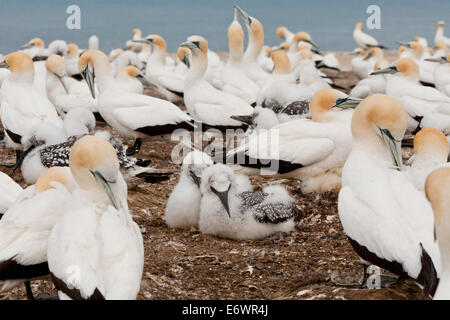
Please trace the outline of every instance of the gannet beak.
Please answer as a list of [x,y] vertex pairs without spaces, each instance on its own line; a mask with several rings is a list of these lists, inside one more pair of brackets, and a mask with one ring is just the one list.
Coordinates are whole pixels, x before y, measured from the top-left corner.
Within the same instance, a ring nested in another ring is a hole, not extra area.
[[337,107],[343,109],[356,108],[360,103],[363,99],[361,99],[348,96],[350,97],[344,98],[339,98],[336,100],[336,104],[332,108]]
[[362,59],[365,61],[372,57],[372,55],[370,52]]
[[312,48],[311,51],[316,54],[321,55],[322,55],[322,54],[318,48]]
[[400,41],[396,41],[396,45],[397,44],[400,46],[404,46],[410,48],[411,48],[411,45],[409,43],[405,43]]
[[394,166],[400,171],[402,170],[402,164],[401,145],[402,141],[396,140],[388,129],[382,129],[380,128],[381,135],[383,139],[383,140],[389,149],[392,157]]
[[189,41],[185,42],[184,42],[179,45],[181,47],[185,47],[191,50],[198,48],[199,48],[197,44],[193,42]]
[[150,44],[154,43],[146,39],[136,39],[134,40],[130,40],[133,42],[138,43],[142,43]]
[[244,123],[245,123],[249,125],[253,125],[253,116],[251,115],[234,115],[229,117],[232,119]]
[[108,182],[99,171],[95,170],[97,171],[90,171],[96,180],[104,189],[107,195],[114,207],[114,208],[119,209],[119,206]]
[[139,74],[136,76],[136,80],[137,78],[143,85],[153,88],[157,88],[157,84],[156,86],[155,84],[151,82],[147,79],[141,74]]
[[280,46],[272,49],[272,53],[279,50],[283,50],[284,49]]
[[430,62],[435,62],[443,64],[444,63],[449,63],[449,61],[447,61],[446,57],[442,57],[438,58],[428,58],[423,60]]
[[201,180],[201,178],[197,176],[194,172],[190,171],[189,170],[190,175],[194,182],[197,186],[199,188],[200,188]]
[[190,62],[188,57],[186,56],[184,56],[182,60],[183,63],[189,68],[190,68]]
[[229,207],[228,195],[229,189],[223,192],[216,191],[215,189],[211,187],[211,190],[218,196],[220,200],[227,212],[230,218],[231,218]]
[[313,41],[311,40],[304,40],[304,42],[306,42],[312,45],[315,49],[319,49],[318,45]]
[[237,5],[235,5],[234,8],[235,8],[235,12],[237,12],[244,22],[245,24],[250,25],[252,22],[251,17]]
[[20,168],[23,163],[23,162],[25,158],[30,152],[36,148],[36,145],[34,144],[32,144],[29,148],[20,153],[20,155],[15,164],[11,173],[11,175],[14,175],[15,171],[19,168]]
[[371,75],[388,74],[394,74],[398,72],[399,71],[397,67],[396,66],[392,66],[387,68],[376,70],[369,74]]
[[4,68],[8,69],[9,67],[7,63],[5,62],[7,61],[1,61],[0,64],[0,68]]
[[64,81],[62,76],[60,76],[55,73],[54,73],[57,77],[65,90],[66,94],[70,93],[69,92],[69,91]]
[[86,68],[81,72],[82,76],[85,80],[88,85],[90,91],[93,98],[94,100],[95,98],[95,74],[89,70],[89,65],[86,65]]
[[31,48],[31,47],[35,46],[35,44],[30,42],[26,44],[21,46],[20,49],[24,50],[25,49]]

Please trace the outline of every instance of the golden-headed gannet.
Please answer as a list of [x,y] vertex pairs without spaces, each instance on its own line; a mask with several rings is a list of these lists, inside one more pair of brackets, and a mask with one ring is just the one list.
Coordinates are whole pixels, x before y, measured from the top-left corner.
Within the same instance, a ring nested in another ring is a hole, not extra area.
[[377,40],[373,37],[363,32],[364,27],[362,22],[358,22],[355,26],[354,30],[353,31],[353,37],[355,41],[358,45],[359,47],[364,48],[378,47],[384,49],[385,49],[385,47],[381,45],[379,45]]
[[444,31],[445,23],[444,21],[438,21],[437,26],[436,32],[434,40],[436,45],[439,43],[443,43],[448,47],[450,47],[450,38],[449,38],[444,35]]

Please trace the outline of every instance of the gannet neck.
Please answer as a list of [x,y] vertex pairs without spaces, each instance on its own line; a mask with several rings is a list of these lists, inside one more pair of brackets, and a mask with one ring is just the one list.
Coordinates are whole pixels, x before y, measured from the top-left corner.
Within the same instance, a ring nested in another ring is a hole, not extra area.
[[274,69],[273,73],[275,74],[284,75],[289,74],[291,71],[291,67],[290,63],[289,58],[284,50],[277,50],[272,53],[272,59],[274,63]]
[[262,24],[255,18],[251,17],[252,21],[251,25],[247,25],[247,28],[249,36],[249,41],[244,56],[244,60],[250,62],[254,62],[257,58],[261,52],[264,45],[264,32]]
[[22,52],[14,52],[6,56],[5,60],[10,69],[11,73],[7,80],[14,82],[24,82],[30,84],[32,84],[34,80],[34,65],[32,59],[26,54]]
[[192,53],[192,59],[191,57],[192,62],[187,75],[186,80],[186,85],[194,83],[199,80],[203,79],[205,74],[208,67],[208,63],[207,56],[203,51],[197,50],[196,51]]
[[103,52],[93,49],[89,49],[81,56],[78,62],[79,71],[82,72],[87,65],[92,66],[95,74],[95,80],[98,86],[99,92],[102,92],[109,88],[116,86],[109,60],[107,56]]
[[244,33],[242,27],[236,19],[229,25],[228,31],[229,53],[228,63],[233,64],[240,64],[242,60],[243,56]]
[[150,56],[148,62],[148,63],[153,64],[158,63],[156,64],[163,65],[165,64],[166,54],[166,50],[158,46],[154,46],[153,48],[153,52]]

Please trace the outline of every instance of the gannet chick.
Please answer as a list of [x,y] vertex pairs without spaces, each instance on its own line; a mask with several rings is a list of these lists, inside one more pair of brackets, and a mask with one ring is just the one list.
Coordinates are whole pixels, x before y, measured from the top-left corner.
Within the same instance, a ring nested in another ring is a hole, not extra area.
[[22,187],[18,184],[6,174],[0,171],[0,220],[3,215],[12,204],[16,201],[18,197],[23,191]]
[[213,160],[206,153],[196,150],[195,150],[188,153],[183,160],[181,173],[179,181],[171,193],[166,205],[164,218],[167,224],[171,228],[183,228],[188,229],[192,227],[198,228],[198,224],[200,211],[201,194],[200,189],[201,177],[204,170],[208,167],[214,164]]
[[173,67],[169,69],[166,65],[166,59],[167,55],[166,48],[167,48],[165,39],[159,35],[151,34],[146,37],[145,40],[154,50],[148,59],[146,67],[146,75],[147,79],[159,87],[157,90],[171,102],[177,102],[182,101],[184,88],[185,78],[181,75],[173,72]]
[[422,191],[417,190],[402,171],[401,142],[405,131],[407,122],[405,109],[397,99],[381,94],[375,94],[362,101],[353,114],[352,124],[353,146],[342,172],[342,188],[339,194],[338,207],[339,216],[344,230],[353,248],[363,260],[376,265],[402,277],[411,277],[423,286],[424,297],[434,293],[437,283],[437,276],[440,272],[439,249],[434,241],[433,232],[434,221],[431,207]]
[[[72,192],[72,201],[67,201],[64,207],[65,213],[52,230],[48,245],[47,258],[52,280],[61,299],[103,300],[136,299],[140,286],[144,262],[144,251],[142,235],[138,226],[132,219],[128,209],[127,198],[127,187],[119,170],[119,163],[114,148],[105,140],[91,136],[85,136],[77,141],[72,148],[70,155],[70,169],[78,187]],[[67,270],[79,271],[80,278],[75,278]]]
[[450,241],[449,236],[448,223],[450,208],[449,198],[448,196],[450,188],[450,168],[445,167],[443,168],[439,168],[430,173],[426,180],[425,190],[426,195],[432,206],[434,214],[435,226],[434,225],[435,235],[435,239],[439,245],[442,267],[441,276],[433,300],[448,300],[450,297],[449,268],[449,250],[448,246]]
[[193,119],[175,105],[167,101],[149,96],[127,92],[118,83],[112,76],[109,60],[104,53],[96,50],[88,50],[80,57],[78,65],[79,69],[86,81],[93,97],[95,97],[94,85],[97,78],[99,91],[98,102],[98,106],[100,114],[110,126],[117,130],[121,135],[135,139],[144,137],[171,133],[176,129],[180,128],[193,130]]
[[407,176],[418,190],[424,190],[425,181],[430,172],[439,166],[447,163],[450,150],[449,144],[445,135],[439,130],[432,128],[426,128],[419,131],[414,138],[414,154],[411,160],[410,158],[411,165],[405,168]]
[[244,70],[249,78],[258,84],[262,84],[270,75],[257,63],[257,59],[261,52],[264,45],[264,32],[263,27],[260,21],[255,18],[250,16],[239,7],[240,6],[235,5],[235,15],[238,14],[241,18],[246,26],[248,33],[249,39],[247,47],[244,54],[243,60],[243,64]]
[[237,20],[237,16],[235,15],[233,22],[229,25],[228,32],[229,54],[227,63],[223,69],[221,81],[222,81],[222,91],[238,96],[250,104],[255,103],[257,94],[259,90],[259,86],[252,80],[248,77],[244,71],[242,61],[243,57],[244,35],[243,29]]
[[184,42],[179,46],[188,48],[192,53],[192,60],[186,80],[184,95],[184,101],[189,114],[195,119],[202,122],[204,127],[213,127],[223,131],[229,128],[234,129],[243,127],[240,122],[228,118],[233,115],[248,115],[252,113],[253,109],[247,102],[233,95],[216,89],[208,82],[204,78],[208,63],[207,54],[208,42],[201,36],[189,37],[192,41]]
[[89,37],[88,44],[88,48],[92,50],[99,50],[99,40],[97,36],[96,35],[92,35]]
[[269,130],[260,131],[251,135],[245,143],[227,153],[228,161],[239,164],[245,168],[244,172],[250,174],[276,174],[301,181],[301,187],[304,192],[310,192],[315,191],[322,192],[341,188],[341,170],[351,150],[351,139],[350,124],[353,110],[336,111],[333,107],[347,108],[354,107],[359,103],[349,99],[347,95],[334,89],[325,89],[317,91],[309,105],[309,111],[312,119],[304,119],[289,121],[278,125]]
[[78,81],[67,76],[65,64],[63,58],[58,55],[50,55],[46,61],[45,64],[47,70],[46,75],[46,81],[47,95],[49,99],[53,104],[60,116],[63,117],[71,110],[77,108],[85,108],[93,112],[97,110],[97,101],[93,99],[86,84]]
[[295,229],[294,218],[298,211],[294,200],[283,186],[268,186],[257,192],[242,189],[236,181],[237,177],[230,168],[220,163],[205,169],[201,178],[201,190],[202,194],[199,224],[200,232],[226,238],[241,240],[251,239],[256,240],[265,238],[277,232],[289,233]]
[[6,56],[5,60],[0,66],[9,67],[11,72],[10,76],[6,79],[2,85],[1,116],[1,121],[6,134],[6,145],[15,150],[21,150],[20,142],[23,135],[27,133],[35,124],[43,120],[50,122],[55,125],[62,126],[62,122],[57,113],[54,107],[47,97],[40,93],[33,83],[34,73],[34,67],[33,62],[27,54],[20,52],[15,52]]
[[70,198],[70,193],[75,187],[75,182],[68,168],[51,168],[42,175],[34,185],[29,187],[22,192],[14,204],[9,208],[0,221],[0,291],[7,291],[25,282],[28,299],[34,299],[29,281],[47,276],[49,272],[47,261],[47,247],[51,230],[64,212],[63,207]]
[[445,23],[444,21],[438,21],[437,26],[437,28],[434,40],[436,45],[439,43],[443,43],[448,47],[450,47],[450,38],[449,38],[444,35],[444,31]]
[[[360,80],[354,88],[350,92],[350,96],[360,98],[365,98],[373,94],[380,93],[386,93],[387,75],[381,74],[383,75],[372,75],[367,78]],[[374,70],[378,70],[383,69],[389,66],[388,60],[382,59],[375,63]]]
[[378,44],[378,41],[373,37],[363,32],[363,23],[359,22],[355,25],[355,27],[353,33],[353,37],[355,41],[358,45],[359,47],[364,48],[378,47],[384,49],[385,49],[385,47]]
[[386,90],[386,94],[400,100],[407,111],[408,117],[408,124],[407,129],[412,132],[416,129],[421,119],[427,114],[434,111],[440,105],[450,102],[450,98],[445,95],[434,88],[423,86],[419,84],[419,67],[411,58],[402,58],[395,62],[393,66],[375,71],[371,74],[393,74],[387,81]]

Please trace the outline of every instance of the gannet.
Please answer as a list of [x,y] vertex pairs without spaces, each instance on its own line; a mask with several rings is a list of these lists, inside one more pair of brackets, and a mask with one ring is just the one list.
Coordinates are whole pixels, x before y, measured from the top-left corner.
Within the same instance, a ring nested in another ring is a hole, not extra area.
[[267,72],[272,72],[273,68],[273,62],[271,58],[272,50],[270,47],[265,45],[262,50],[260,54],[257,59],[257,63]]
[[148,80],[146,78],[139,70],[139,69],[133,66],[129,65],[121,70],[117,75],[116,78],[122,88],[127,91],[131,93],[143,94],[144,90],[144,85],[148,87],[152,87],[156,88],[156,86]]
[[419,77],[419,67],[411,58],[402,58],[395,62],[393,66],[375,71],[371,74],[393,74],[387,81],[386,90],[386,94],[400,100],[407,111],[408,117],[408,122],[407,129],[412,132],[417,128],[419,122],[426,114],[434,111],[439,105],[450,102],[450,98],[433,88],[420,85],[418,81]]
[[235,12],[237,12],[242,19],[246,26],[248,33],[249,38],[247,47],[244,54],[243,61],[244,70],[249,78],[259,84],[268,78],[269,74],[257,63],[257,59],[262,50],[264,43],[264,32],[263,27],[259,20],[255,18],[250,16],[239,7],[240,6],[235,5]]
[[424,297],[434,293],[437,282],[437,276],[440,271],[439,250],[433,236],[433,216],[431,207],[422,191],[417,190],[402,171],[401,142],[406,129],[407,116],[404,107],[397,99],[381,94],[375,94],[363,100],[354,112],[351,126],[353,138],[352,149],[342,171],[342,185],[338,201],[338,212],[343,228],[353,248],[363,260],[388,270],[399,276],[412,278],[424,286]]
[[85,108],[93,112],[97,111],[97,100],[92,97],[86,84],[71,78],[67,76],[65,65],[63,58],[57,55],[52,55],[46,60],[45,64],[47,69],[46,76],[46,81],[47,95],[49,99],[53,104],[60,116],[64,117],[66,113],[75,108]]
[[294,37],[294,33],[291,32],[287,27],[283,26],[280,27],[276,29],[276,35],[284,41],[290,43],[291,43]]
[[98,102],[99,112],[109,125],[118,131],[121,135],[134,138],[142,138],[148,135],[158,135],[167,133],[171,133],[178,128],[182,128],[192,130],[192,118],[182,111],[175,105],[167,101],[149,96],[138,94],[128,92],[122,88],[112,75],[109,61],[106,55],[100,51],[94,50],[88,50],[80,57],[78,65],[79,69],[86,81],[93,97],[95,97],[94,89],[95,79],[99,89]]
[[355,27],[353,31],[353,37],[355,41],[358,45],[359,47],[364,48],[378,47],[384,49],[385,49],[385,47],[381,45],[379,45],[377,40],[371,36],[363,32],[363,23],[359,22],[355,25]]
[[20,47],[21,50],[28,55],[34,60],[32,61],[38,61],[44,59],[48,56],[48,53],[45,47],[45,45],[44,41],[40,38],[34,38],[31,40],[26,44]]
[[248,115],[252,113],[253,109],[247,102],[233,95],[218,90],[203,78],[206,71],[208,62],[206,52],[207,54],[208,42],[201,36],[191,37],[192,41],[185,42],[179,45],[190,49],[192,53],[192,60],[186,80],[184,95],[184,100],[187,110],[191,116],[197,120],[202,122],[204,126],[211,126],[221,130],[228,128],[240,128],[243,124],[228,117],[238,114],[243,115]]
[[332,109],[336,104],[342,108],[356,105],[346,94],[333,89],[324,89],[316,92],[309,104],[309,109],[312,119],[305,119],[295,120],[280,124],[269,130],[262,131],[249,137],[248,141],[235,149],[228,152],[227,156],[228,160],[254,170],[246,171],[250,174],[276,174],[300,180],[302,189],[306,192],[317,191],[325,191],[340,188],[341,181],[340,176],[342,167],[351,149],[351,140],[350,123],[352,114],[350,110],[337,111]]
[[195,150],[188,153],[183,160],[179,181],[170,195],[166,205],[164,219],[170,228],[185,228],[198,227],[198,223],[200,211],[201,194],[200,189],[201,178],[203,171],[214,163],[210,156],[205,153],[198,150]]
[[6,212],[0,222],[0,291],[7,291],[25,282],[28,299],[34,299],[29,281],[47,276],[49,272],[47,261],[47,249],[50,232],[63,213],[63,207],[70,198],[70,193],[75,187],[75,183],[68,168],[51,168],[43,174],[34,185],[29,187],[22,192],[14,203]]
[[244,34],[243,29],[237,20],[237,16],[235,15],[233,22],[229,25],[228,32],[229,54],[227,63],[223,69],[221,78],[222,86],[222,91],[238,96],[250,104],[255,103],[257,94],[259,90],[259,86],[245,74],[242,60],[243,58]]
[[22,187],[6,174],[0,171],[0,219],[7,210],[17,199],[23,190]]
[[450,168],[445,167],[434,170],[427,178],[425,188],[426,195],[432,206],[434,214],[434,223],[435,239],[439,245],[442,268],[440,279],[433,300],[447,300],[450,298],[449,269],[449,236],[448,223],[450,206],[448,194],[450,189]]
[[436,89],[437,89],[444,94],[450,97],[450,52],[445,55],[438,58],[430,58],[424,59],[430,62],[435,62],[439,63],[435,67],[433,74],[434,82]]
[[352,59],[351,63],[352,71],[361,79],[367,78],[369,74],[368,65],[367,61],[363,59],[366,57],[366,53],[365,49],[361,48],[358,48],[353,51],[353,54],[358,55]]
[[1,121],[6,134],[6,140],[7,146],[16,150],[21,150],[20,141],[22,136],[33,126],[40,121],[47,121],[57,126],[62,126],[62,122],[51,102],[37,90],[33,82],[34,72],[34,66],[32,60],[28,55],[21,52],[15,52],[7,55],[5,61],[0,64],[0,67],[9,67],[11,72],[10,76],[2,83],[1,117]]
[[439,21],[437,24],[437,28],[434,40],[436,45],[439,43],[443,43],[448,47],[450,47],[450,38],[449,38],[444,35],[444,31],[445,23],[444,21]]
[[77,45],[73,43],[69,43],[67,46],[68,50],[67,54],[64,58],[66,69],[67,75],[74,78],[77,80],[82,80],[82,77],[78,69],[79,49]]
[[94,50],[99,50],[99,40],[97,36],[96,35],[92,35],[89,37],[88,44],[88,48]]
[[301,32],[297,32],[294,36],[289,48],[288,53],[289,58],[293,67],[296,67],[298,60],[298,52],[302,49],[306,48],[311,50],[317,50],[318,48],[317,44],[312,40],[310,35],[306,32],[302,31]]
[[[350,96],[360,98],[365,98],[373,94],[378,93],[386,93],[386,87],[387,79],[388,75],[382,74],[380,75],[371,75],[368,77],[359,81],[355,87],[350,91]],[[388,61],[383,58],[375,63],[374,70],[378,70],[386,68],[390,65]]]
[[[101,299],[135,299],[140,287],[144,261],[143,239],[139,227],[132,219],[128,209],[127,198],[127,186],[119,170],[119,163],[114,149],[111,144],[102,139],[91,136],[85,136],[76,142],[71,151],[70,158],[70,170],[78,186],[72,193],[72,199],[64,204],[64,214],[52,230],[48,245],[47,257],[52,280],[58,292],[60,299],[94,300]],[[74,277],[68,270],[79,273],[80,277]]]
[[202,194],[199,224],[200,232],[221,237],[241,240],[252,239],[262,239],[277,232],[289,233],[295,229],[294,217],[298,212],[295,201],[282,186],[266,186],[260,192],[255,192],[244,187],[237,181],[237,177],[230,168],[222,164],[216,164],[205,169],[201,178],[201,190]]
[[432,128],[426,128],[419,131],[414,138],[414,154],[409,161],[411,164],[405,168],[406,174],[407,176],[418,190],[424,190],[425,180],[429,173],[439,166],[447,163],[450,150],[449,144],[444,134],[439,130]]

